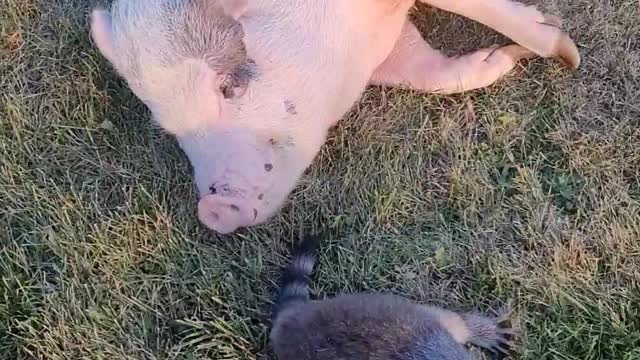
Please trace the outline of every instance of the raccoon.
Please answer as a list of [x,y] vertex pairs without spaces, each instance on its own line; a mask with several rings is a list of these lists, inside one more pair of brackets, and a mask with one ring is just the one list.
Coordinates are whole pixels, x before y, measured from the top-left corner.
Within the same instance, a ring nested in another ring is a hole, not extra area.
[[512,339],[516,332],[509,326],[501,326],[506,317],[493,318],[473,313],[458,313],[437,307],[418,304],[400,296],[378,293],[341,294],[335,297],[322,300],[311,300],[308,288],[317,257],[321,236],[315,235],[303,238],[282,276],[279,292],[272,313],[271,346],[278,360],[444,360],[453,359],[457,360],[474,359],[473,355],[465,345],[470,343],[504,356],[512,346]]

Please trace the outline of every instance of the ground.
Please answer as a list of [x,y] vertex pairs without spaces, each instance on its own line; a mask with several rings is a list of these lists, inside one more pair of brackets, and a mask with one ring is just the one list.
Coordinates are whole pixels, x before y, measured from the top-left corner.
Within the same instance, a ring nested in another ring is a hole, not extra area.
[[[524,63],[503,80],[488,88],[454,96],[437,96],[373,87],[336,128],[280,214],[266,225],[219,237],[198,223],[195,212],[195,191],[188,162],[173,140],[149,121],[149,115],[92,45],[87,30],[88,0],[0,0],[0,228],[0,346],[1,359],[268,359],[268,311],[279,266],[286,261],[293,239],[304,230],[324,223],[330,230],[312,286],[317,297],[355,290],[387,291],[454,309],[487,311],[510,307],[521,332],[513,359],[640,359],[640,12],[637,0],[606,0],[543,1],[540,7],[565,18],[565,25],[583,55],[583,65],[574,74],[552,59],[535,59]],[[484,27],[460,17],[420,6],[412,15],[432,44],[452,54],[507,41]]]

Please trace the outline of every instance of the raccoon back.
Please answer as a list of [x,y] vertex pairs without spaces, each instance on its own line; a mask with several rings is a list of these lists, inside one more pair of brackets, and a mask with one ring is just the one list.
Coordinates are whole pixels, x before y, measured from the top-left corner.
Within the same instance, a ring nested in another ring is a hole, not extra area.
[[453,339],[440,323],[419,305],[399,296],[382,294],[344,294],[331,299],[301,303],[283,312],[274,325],[271,335],[271,341],[279,360],[326,359],[375,360],[390,359],[399,360],[436,359],[466,359],[466,350]]

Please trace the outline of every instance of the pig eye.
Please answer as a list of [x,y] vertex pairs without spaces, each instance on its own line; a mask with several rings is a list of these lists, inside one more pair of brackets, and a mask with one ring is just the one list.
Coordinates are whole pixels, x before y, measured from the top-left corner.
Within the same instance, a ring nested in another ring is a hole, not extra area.
[[234,97],[235,93],[234,91],[233,80],[231,76],[226,76],[224,80],[220,86],[219,90],[223,95],[224,99],[229,99]]
[[245,93],[247,88],[248,82],[237,76],[237,74],[227,74],[224,79],[219,88],[220,93],[222,93],[223,97],[227,99],[235,98],[243,96]]
[[224,84],[220,86],[220,91],[225,99],[229,99],[233,97],[234,96],[234,92],[232,87],[230,85],[226,85]]

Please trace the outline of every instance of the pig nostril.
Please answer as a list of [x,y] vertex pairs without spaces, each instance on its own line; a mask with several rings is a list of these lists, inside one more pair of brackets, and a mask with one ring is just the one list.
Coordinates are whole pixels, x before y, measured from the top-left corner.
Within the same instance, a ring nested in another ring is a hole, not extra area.
[[253,209],[254,215],[254,222],[256,218],[257,218],[258,214],[257,208],[256,210],[255,208]]
[[258,199],[261,200],[264,198],[264,194],[262,193],[258,195]]
[[273,165],[270,163],[266,163],[265,165],[264,163],[264,167],[265,171],[269,172],[273,169]]
[[217,222],[219,219],[219,215],[215,212],[211,212],[210,215],[210,217],[213,222]]
[[229,206],[233,211],[238,212],[240,211],[240,208],[237,206],[232,204],[232,205]]

